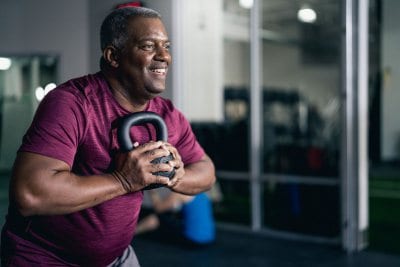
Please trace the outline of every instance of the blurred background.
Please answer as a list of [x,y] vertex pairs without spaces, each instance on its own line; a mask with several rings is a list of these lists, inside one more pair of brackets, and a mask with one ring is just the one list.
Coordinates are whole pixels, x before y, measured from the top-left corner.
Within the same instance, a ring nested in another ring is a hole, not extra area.
[[[173,60],[165,96],[171,99],[189,118],[199,141],[214,161],[223,198],[213,207],[219,228],[250,232],[279,238],[331,244],[350,252],[370,248],[387,253],[400,255],[400,168],[400,107],[400,54],[397,46],[400,42],[400,1],[394,0],[259,0],[147,0],[139,4],[160,11],[172,41]],[[0,223],[3,224],[7,206],[7,187],[11,168],[23,134],[29,125],[38,104],[47,92],[66,80],[97,71],[100,56],[99,31],[101,21],[110,10],[129,1],[105,0],[73,0],[63,1],[41,0],[0,0]]]

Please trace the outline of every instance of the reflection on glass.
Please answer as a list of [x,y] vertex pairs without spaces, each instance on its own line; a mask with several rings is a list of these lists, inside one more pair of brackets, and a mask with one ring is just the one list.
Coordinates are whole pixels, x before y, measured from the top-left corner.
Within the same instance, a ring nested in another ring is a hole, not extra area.
[[224,92],[223,96],[224,120],[225,129],[222,148],[225,153],[224,160],[221,164],[221,170],[249,172],[248,155],[248,145],[249,107],[250,69],[250,8],[252,5],[252,1],[246,3],[243,1],[224,0],[224,5]]
[[304,7],[290,4],[286,1],[263,1],[263,44],[264,140],[264,169],[266,173],[278,173],[311,176],[338,176],[338,163],[339,137],[340,129],[339,125],[340,105],[339,97],[340,87],[340,7],[338,1],[321,1],[307,7],[307,15],[312,9],[315,13],[316,18],[305,23],[299,20],[297,14],[305,11]]
[[[276,1],[266,1],[262,2],[262,26],[260,39],[262,44],[262,110],[263,114],[262,127],[263,131],[262,162],[263,176],[259,179],[267,183],[260,182],[263,194],[261,198],[263,214],[257,214],[264,220],[264,226],[274,229],[330,236],[338,234],[338,219],[328,228],[311,231],[304,225],[313,218],[323,218],[325,213],[321,213],[323,206],[334,209],[331,214],[335,216],[339,213],[338,183],[340,126],[340,48],[340,6],[336,0],[316,1],[309,8],[315,11],[315,18],[301,18],[308,19],[307,23],[300,21],[297,16],[300,6],[288,0]],[[252,217],[250,203],[255,204],[249,193],[249,165],[250,89],[250,9],[244,8],[239,0],[222,0],[222,44],[223,92],[222,97],[223,119],[216,121],[192,121],[192,127],[199,141],[214,161],[222,190],[227,196],[218,206],[216,219],[249,225]],[[284,203],[294,196],[298,200],[295,205],[298,222],[287,220],[290,216],[280,212],[285,210]],[[290,181],[282,179],[275,183],[270,176],[290,177]],[[329,202],[323,199],[326,189],[329,193]],[[329,181],[329,186],[318,180]],[[319,202],[322,206],[311,206]],[[237,219],[244,215],[246,219]],[[312,180],[303,181],[304,177]],[[316,201],[311,204],[310,198]]]
[[217,221],[222,222],[233,224],[250,225],[250,206],[249,185],[249,181],[235,181],[227,179],[221,179],[219,183],[221,190],[221,194],[222,196],[221,201],[214,203],[214,214]]
[[338,183],[324,184],[324,180],[338,181],[339,171],[340,127],[340,88],[341,58],[340,54],[341,38],[341,12],[340,1],[315,1],[309,6],[293,5],[293,1],[263,1],[262,30],[263,70],[263,138],[264,142],[263,167],[266,179],[263,189],[263,222],[265,227],[276,230],[328,237],[338,237],[340,233],[340,203]]
[[400,41],[400,21],[397,16],[400,9],[400,1],[385,1],[369,0],[370,7],[369,28],[370,32],[369,39],[369,112],[370,117],[369,124],[369,181],[369,248],[387,253],[400,254],[400,245],[398,241],[400,237],[400,218],[398,210],[400,204],[400,165],[398,164],[400,160],[399,101],[400,76],[395,74],[400,70],[400,56],[396,39]]
[[330,237],[334,238],[339,236],[340,232],[340,211],[339,202],[337,196],[339,194],[338,187],[324,186],[317,186],[292,183],[266,183],[264,186],[265,190],[264,195],[264,223],[270,228],[280,230],[300,233],[310,235]]

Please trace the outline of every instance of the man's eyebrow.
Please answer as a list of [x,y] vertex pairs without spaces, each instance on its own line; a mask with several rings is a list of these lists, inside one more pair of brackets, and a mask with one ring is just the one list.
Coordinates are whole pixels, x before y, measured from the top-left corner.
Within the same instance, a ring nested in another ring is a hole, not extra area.
[[154,37],[155,38],[151,37],[144,37],[146,38],[138,39],[137,42],[153,41],[157,41],[170,42],[170,39],[161,39]]

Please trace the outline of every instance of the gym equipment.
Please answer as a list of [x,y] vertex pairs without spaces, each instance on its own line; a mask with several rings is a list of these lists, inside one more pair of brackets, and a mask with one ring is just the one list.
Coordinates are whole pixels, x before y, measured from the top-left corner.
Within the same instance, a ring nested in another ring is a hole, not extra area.
[[[168,131],[165,123],[163,119],[157,114],[153,112],[144,111],[130,114],[122,118],[120,125],[117,131],[118,142],[119,142],[122,151],[128,152],[134,149],[132,141],[130,137],[130,130],[132,126],[138,125],[142,125],[148,123],[152,124],[155,128],[156,132],[156,137],[157,141],[167,141],[168,135]],[[150,162],[154,164],[163,163],[167,163],[174,158],[171,153],[170,155],[162,157],[156,158]],[[175,174],[175,169],[169,172],[163,171],[152,173],[156,175],[167,177],[171,179]],[[163,184],[152,184],[144,188],[144,190],[152,189],[164,186]]]

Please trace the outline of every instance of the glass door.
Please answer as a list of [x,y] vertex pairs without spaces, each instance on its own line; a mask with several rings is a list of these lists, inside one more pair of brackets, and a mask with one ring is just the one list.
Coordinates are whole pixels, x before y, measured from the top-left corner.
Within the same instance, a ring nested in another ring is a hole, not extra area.
[[353,1],[347,0],[305,1],[304,6],[301,1],[285,0],[280,1],[266,0],[243,1],[239,0],[206,0],[202,1],[180,1],[176,7],[182,15],[175,26],[182,35],[176,37],[183,46],[175,50],[179,62],[175,78],[176,91],[173,98],[182,100],[182,110],[187,115],[200,142],[215,163],[222,197],[215,207],[215,214],[218,222],[248,227],[259,232],[264,231],[278,235],[321,240],[338,243],[342,240],[347,240],[352,229],[358,230],[360,218],[365,229],[367,214],[360,212],[359,205],[365,206],[364,195],[359,192],[359,182],[364,180],[366,163],[364,149],[365,131],[361,124],[366,119],[358,113],[366,102],[358,100],[364,91],[358,89],[364,86],[364,80],[357,68],[366,56],[360,54],[366,49],[358,49],[358,35],[359,26],[354,16],[361,8],[357,5],[365,0]]
[[369,243],[371,248],[389,253],[400,254],[400,245],[397,241],[400,237],[400,214],[398,210],[400,203],[400,168],[398,163],[400,159],[399,127],[400,123],[398,114],[400,110],[398,103],[400,96],[398,89],[400,85],[399,71],[400,67],[400,57],[397,44],[400,39],[400,22],[397,15],[400,10],[400,2],[391,0],[370,0],[370,22],[369,35],[370,41],[369,81],[369,109],[370,113],[369,120],[369,158],[370,162],[369,187],[369,210],[370,216]]
[[341,232],[340,221],[339,159],[341,126],[340,121],[341,99],[341,22],[342,14],[340,1],[314,1],[308,5],[286,0],[284,1],[262,1],[262,73],[263,159],[262,163],[263,173],[263,224],[266,228],[275,230],[321,237],[338,238]]

